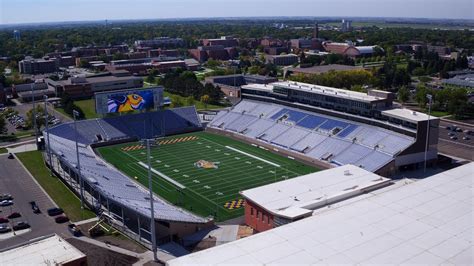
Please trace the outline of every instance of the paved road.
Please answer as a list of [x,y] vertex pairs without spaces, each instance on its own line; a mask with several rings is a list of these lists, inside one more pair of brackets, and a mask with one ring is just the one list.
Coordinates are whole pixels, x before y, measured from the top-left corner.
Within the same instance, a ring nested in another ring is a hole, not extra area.
[[[441,120],[440,123],[438,148],[439,152],[456,157],[473,161],[474,159],[474,135],[470,135],[470,140],[463,140],[462,138],[467,135],[462,132],[455,133],[458,139],[453,141],[448,134],[451,131],[445,128],[454,124],[451,122]],[[457,124],[462,130],[470,130],[474,132],[474,126],[469,126]]]
[[[56,224],[53,218],[48,216],[45,211],[49,208],[54,207],[54,204],[38,185],[34,181],[30,175],[26,172],[17,159],[8,159],[6,155],[0,155],[0,193],[10,193],[14,198],[14,205],[7,207],[0,207],[0,217],[8,216],[12,212],[19,212],[23,216],[17,220],[27,221],[31,226],[31,231],[27,233],[4,240],[0,240],[0,249],[25,242],[31,239],[53,233],[57,233],[63,237],[71,237],[71,234],[68,232],[66,224]],[[35,200],[42,211],[42,214],[34,214],[29,204],[30,200]]]

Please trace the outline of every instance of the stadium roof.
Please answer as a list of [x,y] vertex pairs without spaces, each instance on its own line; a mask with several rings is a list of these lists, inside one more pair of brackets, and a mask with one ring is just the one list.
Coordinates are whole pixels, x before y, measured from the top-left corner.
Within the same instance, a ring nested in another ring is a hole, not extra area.
[[314,216],[220,246],[168,261],[168,265],[201,264],[267,264],[271,263],[310,264],[371,264],[375,265],[388,264],[456,264],[473,265],[473,202],[474,162],[418,181],[388,190],[392,187],[353,199],[348,203],[335,204]]
[[[385,115],[397,118],[400,118],[404,120],[409,120],[415,123],[422,121],[426,121],[428,120],[428,116],[427,114],[407,109],[401,108],[396,108],[394,109],[393,109],[382,111],[382,114]],[[432,115],[429,119],[432,120],[437,120],[438,118]]]
[[54,233],[53,235],[43,237],[5,250],[0,253],[0,265],[63,265],[85,257],[85,255],[79,250]]
[[297,82],[291,81],[283,81],[271,83],[266,86],[254,86],[259,84],[252,84],[241,87],[246,88],[253,89],[269,91],[273,90],[274,86],[290,88],[295,90],[306,91],[317,94],[332,95],[336,96],[340,98],[344,98],[362,101],[373,102],[371,101],[385,100],[382,98],[368,95],[367,93],[363,93],[359,92],[336,88],[323,86]]
[[384,178],[353,165],[346,165],[339,167],[330,169],[263,186],[243,191],[241,193],[245,198],[278,216],[283,216],[286,218],[294,219],[304,215],[310,215],[314,209],[329,205],[335,202],[355,196],[380,187],[390,183],[390,179]]

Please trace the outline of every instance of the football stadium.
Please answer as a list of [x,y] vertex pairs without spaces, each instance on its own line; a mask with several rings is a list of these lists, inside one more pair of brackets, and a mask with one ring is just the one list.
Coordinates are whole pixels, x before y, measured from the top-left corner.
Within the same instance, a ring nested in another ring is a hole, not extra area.
[[[154,192],[172,203],[202,216],[213,216],[218,222],[243,215],[243,200],[238,193],[243,190],[306,174],[317,170],[317,169],[287,158],[272,153],[264,149],[242,143],[226,137],[204,132],[195,132],[155,140],[154,145],[151,149],[151,163],[153,175],[153,185]],[[148,167],[146,147],[141,142],[135,142],[99,148],[98,153],[115,167],[127,175],[136,179],[146,187],[148,183],[147,172]]]
[[[194,106],[158,110],[64,123],[43,132],[46,145],[45,161],[62,180],[76,193],[80,194],[79,183],[83,183],[85,203],[101,217],[137,241],[149,246],[151,238],[151,217],[148,171],[152,173],[152,184],[156,233],[159,244],[179,239],[220,222],[244,215],[245,203],[242,191],[298,177],[322,170],[350,164],[376,174],[387,177],[406,169],[420,168],[426,160],[431,164],[437,159],[438,119],[391,105],[394,95],[376,90],[362,93],[293,82],[277,82],[268,85],[253,84],[242,86],[242,99],[234,106],[212,113],[198,114]],[[162,101],[162,88],[155,88],[157,101]]]

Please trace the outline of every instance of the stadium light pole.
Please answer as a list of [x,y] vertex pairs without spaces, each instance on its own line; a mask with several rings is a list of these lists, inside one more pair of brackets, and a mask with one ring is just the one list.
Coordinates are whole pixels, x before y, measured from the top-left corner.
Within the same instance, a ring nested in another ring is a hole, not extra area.
[[81,210],[82,209],[84,209],[84,204],[83,197],[84,199],[83,192],[83,181],[81,172],[80,159],[78,145],[78,141],[77,122],[77,117],[79,116],[79,112],[75,110],[73,110],[74,127],[75,131],[75,144],[76,150],[77,166],[80,188]]
[[151,177],[152,177],[151,165],[150,144],[151,139],[146,139],[147,156],[148,170],[149,192],[150,202],[151,216],[151,220],[150,224],[151,230],[152,250],[154,258],[154,261],[158,261],[157,255],[156,240],[155,224],[154,213],[154,204],[152,188],[152,181]]
[[429,108],[427,126],[427,131],[425,148],[424,165],[424,173],[426,173],[427,163],[427,155],[429,144],[430,123],[430,117],[432,101],[432,96],[431,94],[427,94],[426,96],[429,102]]
[[50,173],[52,177],[53,175],[53,170],[51,153],[50,144],[49,132],[48,119],[47,102],[48,96],[46,95],[44,95],[44,99],[45,117],[45,128],[47,135],[47,143],[48,141],[47,149],[50,168]]
[[38,132],[37,128],[36,113],[35,99],[34,90],[34,83],[32,83],[31,86],[32,101],[33,109],[32,116],[33,114],[33,127],[35,135],[35,142],[38,147]]

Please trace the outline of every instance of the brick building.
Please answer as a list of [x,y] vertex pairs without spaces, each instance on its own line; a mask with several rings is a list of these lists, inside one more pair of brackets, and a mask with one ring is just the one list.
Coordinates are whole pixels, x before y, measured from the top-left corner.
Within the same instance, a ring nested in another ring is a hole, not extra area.
[[228,60],[236,58],[238,55],[238,53],[236,49],[231,47],[232,48],[227,48],[221,45],[216,45],[214,46],[200,46],[197,48],[188,50],[188,51],[193,58],[200,62],[205,62],[209,59],[220,60]]
[[267,55],[266,57],[266,61],[267,63],[271,63],[278,66],[284,66],[293,65],[293,64],[298,62],[299,59],[297,55],[293,54],[288,54],[284,55]]
[[226,48],[239,46],[238,45],[238,40],[232,37],[228,36],[222,36],[221,38],[213,39],[203,39],[202,42],[203,46],[215,46],[220,45]]
[[40,74],[53,73],[58,70],[57,69],[57,64],[55,59],[51,59],[47,57],[45,58],[38,59],[28,58],[24,58],[26,59],[20,61],[19,64],[19,72],[22,74]]

